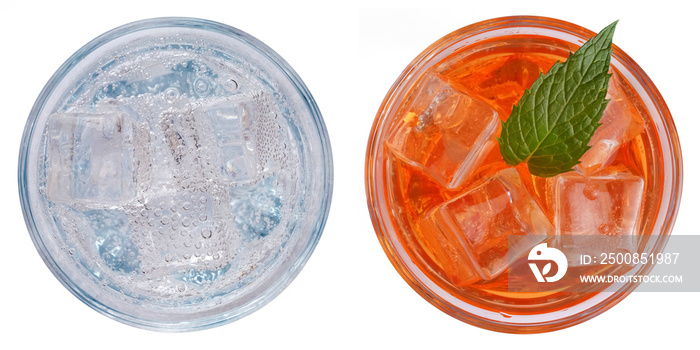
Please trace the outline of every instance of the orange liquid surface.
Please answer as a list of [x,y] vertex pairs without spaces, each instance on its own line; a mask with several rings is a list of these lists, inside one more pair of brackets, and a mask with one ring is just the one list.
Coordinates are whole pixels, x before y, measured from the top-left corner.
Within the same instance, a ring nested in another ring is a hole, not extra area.
[[[554,311],[565,308],[591,297],[593,293],[559,291],[522,293],[508,291],[508,274],[500,270],[485,278],[474,272],[475,260],[494,261],[507,255],[509,238],[498,232],[499,224],[450,235],[440,229],[439,208],[479,186],[498,172],[512,167],[505,164],[495,139],[500,133],[500,121],[498,128],[466,177],[450,184],[440,180],[440,169],[431,172],[398,154],[419,154],[426,163],[435,158],[449,167],[460,162],[453,158],[466,152],[462,147],[469,147],[471,142],[449,142],[439,136],[418,140],[410,135],[398,141],[386,140],[384,151],[384,191],[388,206],[392,211],[394,229],[400,242],[411,257],[411,261],[438,285],[458,298],[485,309],[514,314],[529,314]],[[434,66],[419,79],[415,86],[428,76],[437,74],[453,89],[482,101],[497,113],[499,120],[506,120],[513,108],[528,87],[557,61],[565,61],[571,48],[562,43],[524,38],[475,53],[458,52]],[[643,179],[644,187],[634,234],[640,235],[641,246],[645,243],[643,236],[651,234],[659,200],[655,195],[662,182],[663,165],[653,159],[658,156],[658,138],[638,97],[619,73],[614,70],[609,90],[610,102],[606,111],[613,116],[606,119],[619,122],[619,115],[626,118],[621,129],[600,127],[598,139],[615,132],[621,141],[613,156],[601,163],[589,157],[581,171],[588,176],[609,176],[621,173],[630,174]],[[541,178],[530,174],[525,163],[514,167],[524,188],[552,226],[556,227],[555,178]],[[411,101],[421,98],[417,92],[407,94],[397,113],[391,120],[388,130],[416,126],[420,121],[420,111],[410,111]],[[478,242],[481,255],[469,257],[460,247],[460,240]],[[601,273],[602,266],[571,267],[580,272]],[[610,234],[609,228],[601,225],[599,234]],[[526,255],[515,263],[525,263]],[[445,173],[453,174],[453,168]]]

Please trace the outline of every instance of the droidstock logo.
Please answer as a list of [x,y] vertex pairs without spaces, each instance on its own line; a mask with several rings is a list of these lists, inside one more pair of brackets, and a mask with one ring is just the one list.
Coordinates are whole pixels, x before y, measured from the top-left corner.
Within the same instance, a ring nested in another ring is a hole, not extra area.
[[[533,248],[528,255],[529,265],[534,275],[538,282],[555,282],[561,279],[567,271],[568,265],[566,257],[560,250],[551,247],[547,247],[547,243],[542,243]],[[536,263],[531,261],[550,261],[540,271]],[[555,263],[557,267],[556,272],[553,276],[545,276],[552,271],[552,263]]]

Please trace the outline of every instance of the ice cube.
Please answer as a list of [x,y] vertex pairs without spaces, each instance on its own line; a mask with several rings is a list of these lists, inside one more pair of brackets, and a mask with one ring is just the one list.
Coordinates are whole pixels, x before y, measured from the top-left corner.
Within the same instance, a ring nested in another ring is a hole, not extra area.
[[240,182],[252,181],[258,177],[258,166],[256,150],[256,142],[254,124],[254,117],[255,109],[253,103],[248,99],[235,99],[214,105],[207,108],[206,114],[213,128],[220,151],[222,173],[233,181]]
[[237,184],[255,182],[266,174],[279,170],[286,160],[287,155],[284,149],[284,143],[285,138],[280,131],[277,108],[273,100],[266,94],[258,92],[242,93],[210,104],[201,108],[208,121],[208,129],[211,129],[216,144],[210,148],[218,150],[218,159],[217,164],[220,164],[220,174],[230,181]]
[[128,201],[136,195],[133,159],[134,151],[132,143],[133,135],[133,122],[121,112],[106,112],[97,114],[83,113],[58,113],[50,116],[48,124],[47,187],[48,200],[59,203],[89,205],[94,202],[108,205],[117,205]]
[[145,199],[144,205],[133,208],[129,213],[130,220],[133,227],[135,239],[143,252],[143,265],[146,270],[166,269],[172,271],[194,265],[208,269],[218,269],[229,263],[240,246],[240,236],[232,233],[231,217],[228,211],[228,197],[225,187],[213,186],[207,188],[189,188],[188,190],[162,196],[153,195]]
[[621,145],[633,139],[644,131],[644,122],[636,108],[625,92],[622,82],[623,78],[615,74],[611,77],[607,97],[609,101],[600,121],[601,125],[594,134],[589,144],[591,148],[580,159],[581,163],[577,165],[578,170],[587,176],[593,174],[598,170],[610,165]]
[[230,208],[234,218],[234,224],[237,229],[246,239],[251,240],[260,237],[264,237],[268,235],[279,225],[282,220],[283,198],[284,189],[276,176],[267,176],[254,185],[248,185],[233,187],[230,190]]
[[500,125],[496,112],[483,102],[455,89],[446,82],[443,77],[429,72],[419,83],[409,101],[400,111],[401,119],[393,126],[387,139],[387,145],[393,149],[408,162],[418,166],[444,186],[450,188],[458,187],[471,173],[481,160],[496,143],[495,135]]
[[179,168],[194,168],[196,153],[196,148],[202,147],[200,141],[201,137],[195,123],[195,112],[189,108],[179,110],[169,110],[162,113],[159,121],[159,125],[164,137],[164,142],[171,155],[172,159]]
[[[418,216],[422,215],[427,211],[446,201],[448,197],[444,196],[442,187],[431,177],[424,172],[424,168],[419,167],[412,163],[408,162],[392,148],[386,146],[386,166],[387,178],[390,187],[396,189],[389,192],[391,200],[398,203],[403,203],[415,211]],[[393,210],[399,210],[403,205],[398,206],[394,206]]]
[[153,142],[159,145],[154,151],[155,161],[160,161],[164,165],[153,171],[152,181],[154,185],[165,186],[172,186],[174,182],[188,188],[190,182],[197,182],[203,179],[219,179],[220,170],[217,166],[217,154],[218,146],[211,141],[213,130],[208,124],[202,110],[193,105],[183,108],[171,108],[162,113],[158,121],[159,133],[154,135]]
[[[638,251],[637,229],[643,198],[644,181],[641,177],[627,173],[621,173],[605,176],[584,176],[575,172],[570,172],[557,176],[556,187],[555,227],[557,236],[578,235],[588,235],[625,236],[629,239],[617,239],[618,247],[610,247],[606,253],[621,250],[634,253]],[[562,247],[576,252],[588,253],[574,247]],[[572,259],[575,267],[578,259]]]
[[460,267],[467,272],[461,272],[460,276],[468,276],[472,279],[461,280],[456,283],[471,283],[478,280],[491,280],[506,270],[509,264],[528,253],[533,247],[554,235],[554,228],[536,202],[527,192],[520,179],[518,172],[513,168],[508,168],[497,173],[464,193],[429,212],[421,226],[424,230],[432,228],[434,236],[440,236],[458,249],[456,258],[468,261],[469,265]]
[[131,273],[140,270],[140,256],[139,251],[136,246],[131,237],[131,231],[128,220],[124,212],[120,210],[90,210],[83,213],[86,217],[95,235],[95,243],[98,254],[105,264],[112,270],[126,273]]
[[284,142],[288,138],[280,132],[283,129],[281,125],[284,121],[284,117],[279,117],[289,112],[289,110],[284,111],[280,111],[278,105],[269,94],[259,91],[251,94],[255,111],[254,118],[255,140],[255,146],[257,154],[258,168],[261,174],[266,174],[279,170],[286,162],[291,153],[284,150],[286,146]]

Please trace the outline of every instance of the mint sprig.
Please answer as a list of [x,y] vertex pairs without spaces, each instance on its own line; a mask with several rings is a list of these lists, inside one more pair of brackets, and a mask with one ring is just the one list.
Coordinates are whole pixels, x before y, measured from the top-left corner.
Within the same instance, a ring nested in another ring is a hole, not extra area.
[[546,75],[541,75],[524,94],[513,110],[506,122],[502,122],[502,132],[498,140],[503,158],[508,165],[514,166],[522,162],[526,162],[531,174],[542,177],[551,177],[571,170],[589,148],[588,144],[599,125],[599,121],[608,102],[605,98],[610,77],[609,71],[612,49],[612,38],[617,21],[615,21],[586,43],[574,53],[563,63],[556,62]]

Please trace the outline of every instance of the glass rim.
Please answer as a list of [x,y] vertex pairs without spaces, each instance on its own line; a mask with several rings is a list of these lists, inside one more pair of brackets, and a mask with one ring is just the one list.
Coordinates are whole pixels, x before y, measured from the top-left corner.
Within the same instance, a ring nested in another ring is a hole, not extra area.
[[[397,240],[389,236],[396,235],[390,212],[379,196],[376,183],[385,183],[383,176],[375,176],[382,166],[383,159],[380,141],[390,117],[395,112],[411,82],[440,61],[440,54],[456,43],[465,46],[471,46],[477,39],[534,35],[545,38],[552,37],[537,31],[545,30],[570,35],[579,39],[578,47],[596,33],[570,22],[548,17],[532,16],[509,16],[484,20],[458,29],[440,38],[431,44],[409,63],[392,85],[382,102],[373,122],[367,145],[365,167],[365,187],[368,208],[375,232],[385,253],[396,270],[417,293],[440,310],[462,321],[482,328],[509,333],[535,333],[552,331],[576,325],[598,315],[617,304],[636,288],[637,284],[628,284],[618,290],[601,292],[590,298],[573,305],[568,309],[575,309],[594,300],[594,304],[572,312],[567,316],[555,317],[542,321],[542,315],[556,315],[557,311],[537,314],[538,321],[527,321],[528,317],[513,317],[505,321],[500,321],[462,309],[454,303],[470,305],[475,311],[487,311],[478,306],[452,297],[418,268],[410,268],[405,249]],[[646,94],[645,107],[658,113],[659,121],[652,117],[661,142],[668,146],[668,166],[664,173],[663,188],[664,194],[652,235],[658,237],[649,249],[656,251],[663,249],[674,225],[681,199],[683,173],[681,151],[677,133],[670,111],[658,90],[649,77],[635,61],[613,43],[613,62],[629,70],[630,76],[624,76],[631,82],[631,76],[635,81],[635,91],[641,95]],[[504,31],[500,34],[494,32],[515,28],[522,31],[516,33]],[[653,266],[646,266],[639,272],[647,274]]]

